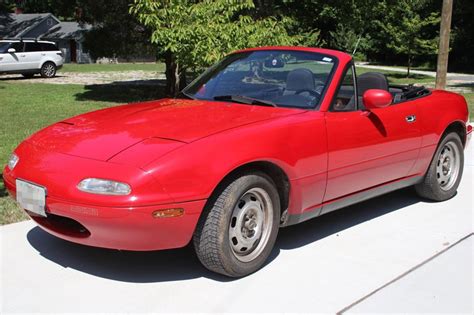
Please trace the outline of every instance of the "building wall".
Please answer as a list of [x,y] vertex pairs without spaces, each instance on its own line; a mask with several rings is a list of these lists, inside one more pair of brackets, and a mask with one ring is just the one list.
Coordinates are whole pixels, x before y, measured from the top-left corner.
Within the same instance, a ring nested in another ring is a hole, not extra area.
[[[52,39],[47,39],[56,43],[61,51],[62,51],[65,57],[65,63],[71,63],[70,39],[62,39],[58,40]],[[92,63],[92,61],[88,53],[84,52],[83,49],[82,41],[76,41],[76,62],[79,63]]]

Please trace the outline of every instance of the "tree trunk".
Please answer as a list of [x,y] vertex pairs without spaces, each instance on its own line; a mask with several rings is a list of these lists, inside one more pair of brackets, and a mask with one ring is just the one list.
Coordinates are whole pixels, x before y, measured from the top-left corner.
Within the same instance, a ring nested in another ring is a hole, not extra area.
[[453,0],[443,0],[442,12],[440,30],[440,35],[438,57],[437,63],[436,86],[435,84],[436,89],[443,89],[446,87],[447,71],[448,66],[449,46],[449,41],[451,25],[452,14]]
[[166,70],[165,68],[166,82],[166,95],[170,97],[176,97],[180,92],[186,85],[186,69],[181,68],[179,64],[176,60],[174,55],[170,52],[165,52],[165,62]]

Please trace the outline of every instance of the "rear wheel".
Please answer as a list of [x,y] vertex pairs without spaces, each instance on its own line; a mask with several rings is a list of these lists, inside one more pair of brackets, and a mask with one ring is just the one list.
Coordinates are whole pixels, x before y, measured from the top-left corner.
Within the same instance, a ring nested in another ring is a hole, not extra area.
[[245,276],[259,269],[266,261],[274,245],[278,232],[280,216],[280,203],[278,193],[272,180],[263,173],[255,173],[238,177],[221,189],[210,201],[199,222],[193,239],[194,245],[198,258],[205,267],[212,271],[232,277],[238,277]]
[[437,201],[443,201],[449,199],[455,195],[462,176],[464,163],[463,146],[459,136],[457,133],[452,132],[448,134],[442,139],[432,160],[428,170],[422,182],[416,185],[415,188],[418,194],[425,198]]
[[52,62],[47,62],[43,64],[41,68],[40,73],[43,78],[51,78],[55,76],[57,68],[55,64]]

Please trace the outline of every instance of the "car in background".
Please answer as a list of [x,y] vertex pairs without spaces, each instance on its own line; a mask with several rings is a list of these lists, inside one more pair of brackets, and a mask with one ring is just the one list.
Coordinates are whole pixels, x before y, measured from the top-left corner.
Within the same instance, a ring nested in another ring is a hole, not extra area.
[[54,42],[34,40],[18,39],[11,39],[7,40],[0,40],[0,74],[8,73],[9,74],[22,74],[25,78],[30,78],[39,73],[43,78],[50,78],[55,76],[57,69],[62,67],[64,61],[62,51],[58,48]]

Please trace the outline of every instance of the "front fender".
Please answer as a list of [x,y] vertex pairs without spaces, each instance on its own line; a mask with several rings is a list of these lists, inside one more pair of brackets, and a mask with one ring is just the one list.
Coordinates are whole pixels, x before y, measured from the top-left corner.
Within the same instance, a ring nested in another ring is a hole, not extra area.
[[307,112],[302,114],[248,125],[223,132],[185,145],[148,165],[143,168],[157,178],[165,190],[176,202],[208,198],[224,177],[240,166],[257,161],[265,161],[270,162],[280,167],[291,181],[327,172],[327,148],[324,121],[320,112]]

